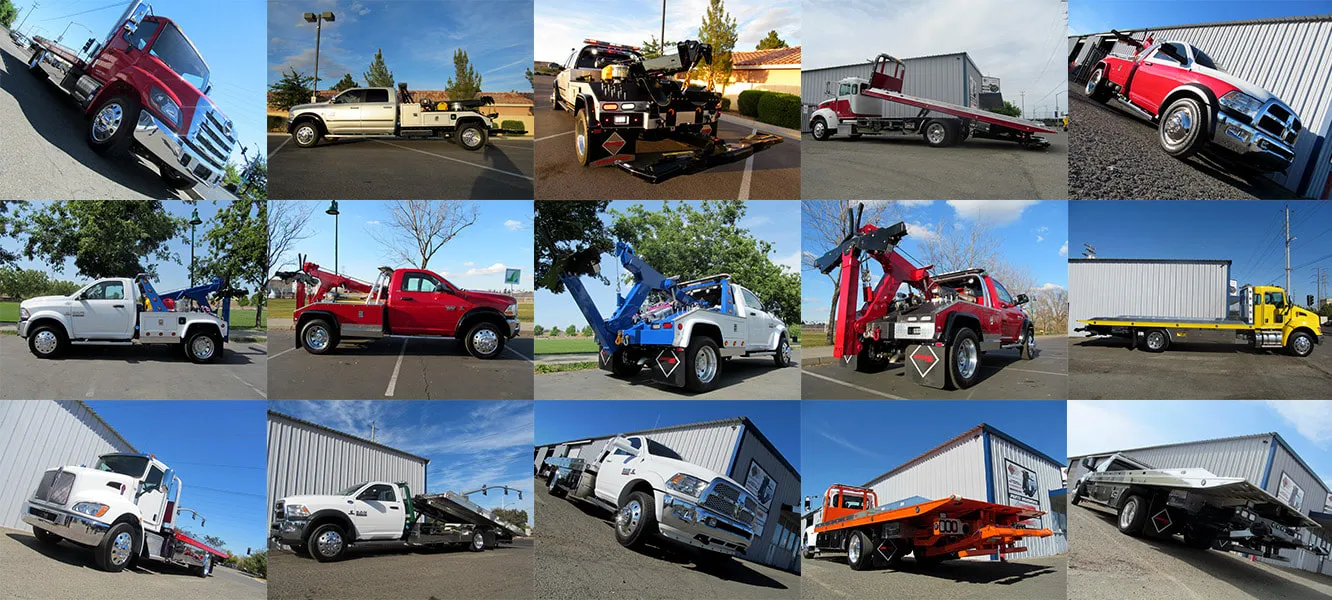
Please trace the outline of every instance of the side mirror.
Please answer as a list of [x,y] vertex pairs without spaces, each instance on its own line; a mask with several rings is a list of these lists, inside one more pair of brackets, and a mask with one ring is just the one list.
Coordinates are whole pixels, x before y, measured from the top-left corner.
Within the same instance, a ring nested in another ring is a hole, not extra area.
[[563,66],[557,63],[551,62],[547,64],[547,68],[551,70],[558,71],[563,70]]
[[135,33],[137,29],[137,23],[131,20],[127,20],[123,25],[123,29],[127,38]]
[[1093,459],[1090,457],[1084,457],[1080,462],[1081,466],[1088,469],[1093,469],[1095,465]]
[[1020,305],[1028,303],[1030,301],[1028,296],[1025,294],[1017,294],[1015,305]]
[[437,284],[434,289],[434,293],[445,293],[449,290],[442,284]]
[[825,81],[825,93],[826,95],[830,95],[832,94],[831,89],[831,82],[829,81]]
[[632,446],[626,438],[616,437],[611,442],[611,446],[616,449],[621,450],[635,456],[638,454],[638,450]]
[[811,503],[809,497],[805,497],[804,500],[804,509],[807,513],[811,508]]

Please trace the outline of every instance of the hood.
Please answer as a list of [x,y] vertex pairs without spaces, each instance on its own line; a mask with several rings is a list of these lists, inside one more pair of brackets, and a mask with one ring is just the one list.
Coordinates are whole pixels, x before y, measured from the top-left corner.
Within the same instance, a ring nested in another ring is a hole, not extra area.
[[310,103],[295,105],[288,110],[293,113],[298,112],[312,110],[321,107],[328,106],[328,102],[320,102],[316,103]]
[[1276,98],[1276,96],[1265,89],[1243,79],[1223,71],[1196,64],[1190,69],[1195,73],[1217,79],[1235,87],[1244,93],[1262,102]]
[[29,308],[39,306],[44,306],[67,301],[71,298],[68,296],[59,296],[54,295],[50,296],[41,296],[28,299],[20,302],[20,308]]
[[742,485],[709,469],[681,460],[655,455],[650,455],[652,461],[662,466],[661,472],[664,479],[668,479],[676,473],[683,473],[695,477],[704,481],[709,482],[719,477],[741,489],[745,489]]
[[133,477],[110,471],[103,471],[90,468],[65,466],[61,468],[64,472],[75,474],[75,483],[78,489],[87,489],[100,487],[110,483],[116,483],[124,485],[127,491],[132,496],[138,485],[138,480]]
[[465,290],[466,298],[476,303],[491,306],[502,311],[510,305],[516,303],[516,298],[509,295],[491,292],[470,290]]

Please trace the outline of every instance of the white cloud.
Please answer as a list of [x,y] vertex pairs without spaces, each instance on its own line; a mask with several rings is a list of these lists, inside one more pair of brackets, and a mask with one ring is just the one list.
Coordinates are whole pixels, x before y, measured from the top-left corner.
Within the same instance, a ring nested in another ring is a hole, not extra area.
[[476,264],[472,261],[467,261],[463,263],[463,266],[468,267],[474,266]]
[[1302,436],[1321,448],[1328,449],[1332,444],[1332,401],[1326,400],[1307,400],[1303,401],[1267,401],[1267,405],[1275,411]]
[[524,228],[524,224],[520,221],[512,219],[504,221],[504,226],[511,231],[515,231],[520,230]]
[[489,275],[501,273],[505,271],[507,267],[502,263],[495,263],[489,267],[479,268],[472,268],[465,272],[465,276],[484,275]]
[[802,252],[798,251],[784,257],[773,257],[772,260],[780,266],[786,267],[791,273],[797,273],[801,270],[802,260]]
[[1060,285],[1053,283],[1047,282],[1042,285],[1034,289],[1038,291],[1051,291],[1060,289],[1064,289],[1064,287]]
[[1059,256],[1067,257],[1068,253],[1068,243],[1069,242],[1065,241],[1058,251]]
[[1026,208],[1039,202],[1035,200],[951,200],[947,202],[961,219],[989,222],[997,226],[1003,226],[1011,223],[1019,219]]
[[922,241],[931,241],[939,238],[939,233],[936,228],[926,224],[915,222],[908,222],[907,225],[909,235]]
[[908,209],[928,206],[934,202],[934,200],[900,200],[895,203],[900,206]]
[[1045,226],[1041,226],[1035,229],[1037,241],[1038,244],[1046,239],[1044,234],[1048,232],[1049,228]]
[[376,220],[370,220],[366,221],[367,226],[368,225],[380,225],[381,223],[380,221]]
[[1038,234],[1036,237],[1037,244],[1045,240],[1044,236]]

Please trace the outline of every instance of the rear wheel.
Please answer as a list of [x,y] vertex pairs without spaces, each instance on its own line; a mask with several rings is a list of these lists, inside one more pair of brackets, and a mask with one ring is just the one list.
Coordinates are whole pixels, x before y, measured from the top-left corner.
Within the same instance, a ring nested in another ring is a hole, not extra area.
[[504,349],[505,339],[497,325],[489,321],[482,321],[471,328],[466,335],[465,346],[470,355],[482,359],[493,359],[498,357]]
[[575,152],[580,165],[587,166],[591,163],[594,152],[594,140],[589,127],[587,110],[583,108],[578,108],[574,116],[574,126]]
[[1304,332],[1295,332],[1289,336],[1287,343],[1287,349],[1290,354],[1299,357],[1305,357],[1310,355],[1313,349],[1314,342],[1312,336]]
[[855,531],[848,542],[847,553],[848,563],[852,570],[861,571],[870,569],[874,564],[873,556],[876,551],[877,546],[869,535],[861,531]]
[[338,345],[339,335],[336,329],[327,321],[323,319],[312,319],[302,327],[300,337],[301,344],[309,352],[315,354],[326,354],[330,352]]
[[194,568],[193,571],[195,575],[202,578],[206,578],[211,574],[212,568],[212,558],[211,554],[205,554],[204,560],[202,565]]
[[948,350],[948,362],[950,381],[956,389],[966,389],[975,384],[979,379],[981,360],[981,354],[978,337],[973,329],[964,327],[957,331]]
[[697,393],[707,392],[714,389],[717,385],[721,369],[721,361],[717,343],[711,337],[697,336],[691,342],[686,351],[686,388]]
[[482,149],[486,145],[488,138],[488,132],[479,125],[473,122],[469,122],[461,126],[458,130],[455,135],[459,145],[465,149],[471,151],[477,151]]
[[43,79],[47,78],[47,74],[40,66],[40,62],[44,56],[44,52],[40,50],[34,50],[32,55],[28,63],[28,70],[35,76]]
[[1084,89],[1084,94],[1091,100],[1102,103],[1106,102],[1110,99],[1111,95],[1109,87],[1104,80],[1104,76],[1105,72],[1104,67],[1098,67],[1093,72]]
[[1117,522],[1117,527],[1121,532],[1135,537],[1142,535],[1147,516],[1147,504],[1144,496],[1134,494],[1129,496],[1119,508]]
[[615,351],[611,358],[611,370],[614,375],[622,377],[631,377],[636,375],[642,370],[642,364],[635,360],[630,359],[626,349],[620,348]]
[[479,532],[474,532],[472,535],[471,540],[468,546],[468,549],[473,552],[482,552],[485,548],[485,541],[483,533]]
[[1203,105],[1195,98],[1181,98],[1170,105],[1160,116],[1158,126],[1160,144],[1167,153],[1177,158],[1185,158],[1196,153],[1206,141],[1207,120],[1208,116],[1204,111]]
[[959,135],[959,129],[958,124],[951,120],[936,120],[928,122],[922,133],[928,145],[935,147],[944,147],[951,146],[957,143]]
[[200,364],[214,363],[222,352],[223,346],[221,336],[211,331],[196,331],[187,337],[185,343],[187,356],[193,362]]
[[547,483],[547,489],[550,495],[556,497],[563,497],[565,494],[563,489],[558,486],[558,470],[552,470],[548,476]]
[[876,373],[882,371],[887,367],[888,361],[880,357],[871,344],[862,341],[862,346],[856,357],[856,367],[857,372]]
[[958,559],[958,555],[954,553],[930,555],[927,555],[927,548],[923,546],[916,546],[913,551],[913,555],[918,566],[922,568],[931,568],[946,560]]

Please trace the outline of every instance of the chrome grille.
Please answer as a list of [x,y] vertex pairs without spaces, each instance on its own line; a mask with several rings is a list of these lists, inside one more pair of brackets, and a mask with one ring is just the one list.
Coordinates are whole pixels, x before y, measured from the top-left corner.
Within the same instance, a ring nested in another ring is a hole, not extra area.
[[211,106],[201,102],[197,109],[187,142],[216,171],[223,171],[237,141],[226,117]]
[[752,525],[756,517],[756,502],[740,489],[718,480],[712,483],[704,494],[702,500],[703,506],[722,515],[735,519],[747,525]]
[[1289,108],[1274,102],[1268,104],[1257,116],[1255,124],[1258,129],[1292,146],[1298,138],[1302,126],[1297,116]]
[[61,471],[55,478],[50,488],[46,499],[50,502],[61,505],[66,503],[73,486],[75,478],[74,474]]
[[279,521],[284,520],[284,502],[278,502],[275,506],[273,516],[274,516],[274,520]]

